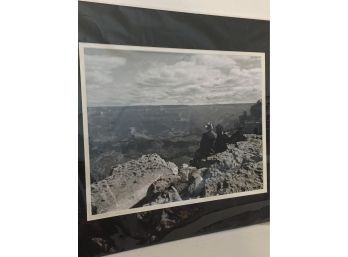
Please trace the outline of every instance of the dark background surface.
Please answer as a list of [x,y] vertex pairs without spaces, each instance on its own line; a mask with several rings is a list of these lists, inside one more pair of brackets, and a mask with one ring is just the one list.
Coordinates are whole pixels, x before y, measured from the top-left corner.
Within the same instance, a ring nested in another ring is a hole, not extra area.
[[[146,215],[146,219],[139,220],[139,215],[133,214],[87,222],[86,215],[85,179],[81,95],[79,82],[79,185],[79,209],[78,213],[79,231],[79,256],[98,256],[188,237],[268,221],[269,217],[269,151],[269,124],[270,120],[269,109],[270,94],[269,89],[269,21],[245,19],[173,12],[83,2],[79,2],[79,42],[143,46],[234,51],[261,52],[266,53],[266,93],[267,125],[267,167],[268,193],[196,204],[172,208],[168,211],[180,219],[176,227],[158,232],[154,229],[158,224],[163,210],[150,211]],[[184,212],[188,215],[180,215]]]

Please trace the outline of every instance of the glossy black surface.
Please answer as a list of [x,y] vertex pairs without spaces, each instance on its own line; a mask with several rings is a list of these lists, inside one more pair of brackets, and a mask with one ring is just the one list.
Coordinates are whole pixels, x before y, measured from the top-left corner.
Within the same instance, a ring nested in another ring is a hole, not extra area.
[[79,42],[177,48],[257,52],[264,52],[266,56],[266,87],[267,127],[268,193],[188,205],[164,210],[167,216],[174,221],[174,227],[166,228],[160,221],[163,210],[157,210],[145,213],[127,215],[86,222],[85,179],[81,95],[79,84],[79,181],[79,210],[78,214],[79,230],[79,256],[99,256],[146,246],[154,244],[237,227],[263,222],[269,220],[269,122],[270,118],[269,113],[269,22],[265,21],[162,11],[83,2],[79,2]]

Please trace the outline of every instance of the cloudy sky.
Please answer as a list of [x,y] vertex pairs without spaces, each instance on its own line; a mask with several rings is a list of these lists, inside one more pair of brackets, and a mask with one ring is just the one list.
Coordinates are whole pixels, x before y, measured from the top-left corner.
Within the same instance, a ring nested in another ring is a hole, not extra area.
[[85,69],[88,106],[121,106],[144,105],[198,105],[205,104],[250,103],[255,102],[261,98],[262,72],[261,67],[261,58],[256,56],[244,56],[207,54],[148,52],[107,49],[97,49],[85,48]]

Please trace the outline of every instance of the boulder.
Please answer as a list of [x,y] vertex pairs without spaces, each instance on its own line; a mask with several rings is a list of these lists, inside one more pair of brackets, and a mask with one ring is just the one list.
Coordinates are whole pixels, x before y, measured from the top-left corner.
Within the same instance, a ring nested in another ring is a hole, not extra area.
[[193,173],[190,179],[190,183],[187,190],[191,197],[195,197],[193,198],[200,196],[204,189],[204,185],[205,185],[204,179],[202,177],[199,173]]
[[137,160],[133,160],[117,166],[113,167],[111,173],[112,175],[102,180],[91,184],[91,196],[92,210],[94,214],[98,214],[110,211],[128,209],[132,207],[147,195],[149,187],[162,176],[172,175],[179,169],[172,163],[169,164],[158,155],[156,154],[151,154],[147,155],[144,155]]

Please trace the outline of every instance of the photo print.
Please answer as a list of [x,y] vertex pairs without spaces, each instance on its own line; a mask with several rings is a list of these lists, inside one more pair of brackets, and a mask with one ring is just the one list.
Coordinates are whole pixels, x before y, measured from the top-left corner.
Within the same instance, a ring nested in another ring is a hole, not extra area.
[[265,53],[198,50],[127,46],[84,43],[80,43],[80,61],[86,181],[87,219],[91,220],[202,202],[263,193],[267,192],[267,180],[265,105]]

